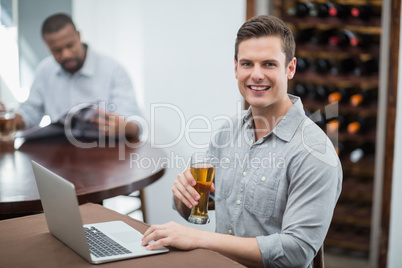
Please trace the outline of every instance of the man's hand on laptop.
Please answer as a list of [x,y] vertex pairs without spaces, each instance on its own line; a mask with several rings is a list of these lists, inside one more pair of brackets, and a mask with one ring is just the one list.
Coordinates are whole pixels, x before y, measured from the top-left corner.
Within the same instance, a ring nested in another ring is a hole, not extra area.
[[[152,225],[144,234],[142,241],[142,246],[146,246],[147,250],[152,250],[157,248],[161,246],[172,246],[178,249],[185,250],[189,250],[194,249],[198,247],[197,243],[206,237],[208,233],[204,231],[189,227],[174,222],[170,222],[165,224],[159,225]],[[156,241],[152,244],[151,241]]]

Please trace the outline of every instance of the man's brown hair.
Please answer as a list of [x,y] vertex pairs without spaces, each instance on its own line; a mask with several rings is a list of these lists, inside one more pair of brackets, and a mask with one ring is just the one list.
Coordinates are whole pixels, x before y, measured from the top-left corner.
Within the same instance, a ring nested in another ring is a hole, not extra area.
[[268,36],[276,36],[282,39],[282,49],[286,57],[285,64],[288,65],[290,61],[291,61],[295,54],[295,43],[293,34],[284,22],[278,18],[274,16],[266,15],[261,15],[252,18],[243,24],[238,31],[236,40],[235,45],[235,54],[234,56],[236,61],[238,60],[237,56],[238,54],[239,44],[243,41],[253,38],[256,38]]

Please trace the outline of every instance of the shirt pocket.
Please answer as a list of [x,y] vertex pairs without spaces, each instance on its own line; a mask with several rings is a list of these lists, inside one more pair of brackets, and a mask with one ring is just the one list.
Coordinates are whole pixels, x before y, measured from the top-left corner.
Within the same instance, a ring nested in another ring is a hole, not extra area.
[[274,210],[277,196],[279,181],[278,177],[267,177],[263,176],[255,179],[249,182],[247,193],[246,191],[245,208],[250,212],[255,215],[263,217],[270,217]]

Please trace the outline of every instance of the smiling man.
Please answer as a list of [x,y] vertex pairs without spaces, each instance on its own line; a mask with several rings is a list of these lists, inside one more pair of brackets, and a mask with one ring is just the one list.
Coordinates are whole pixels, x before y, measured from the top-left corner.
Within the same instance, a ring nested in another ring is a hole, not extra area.
[[100,116],[93,116],[93,123],[107,136],[125,135],[131,137],[136,137],[139,132],[139,126],[133,122],[124,120],[130,116],[140,114],[131,80],[122,66],[110,58],[97,53],[87,45],[82,43],[80,35],[70,17],[64,14],[56,14],[47,18],[42,25],[42,37],[52,55],[44,59],[38,66],[28,100],[22,104],[17,113],[17,129],[23,129],[38,125],[44,115],[49,115],[53,123],[60,120],[70,109],[84,103],[104,104],[105,109],[96,111]]
[[[280,37],[276,36],[263,36],[265,37],[251,38],[238,43],[238,50],[235,60],[235,71],[239,89],[241,94],[250,105],[254,120],[255,128],[266,131],[256,133],[256,140],[268,134],[293,105],[287,94],[287,81],[293,77],[296,67],[296,58],[287,59],[283,49],[283,43]],[[289,44],[291,49],[294,51],[294,44]]]
[[[232,123],[222,127],[222,131],[211,141],[209,152],[217,157],[223,165],[216,167],[214,182],[211,191],[215,200],[216,222],[216,232],[208,232],[182,226],[173,222],[162,225],[151,226],[144,235],[143,242],[150,250],[159,246],[172,246],[182,249],[206,248],[223,254],[249,267],[311,267],[311,262],[324,240],[330,224],[334,208],[341,191],[342,171],[339,159],[331,142],[323,131],[305,115],[300,98],[287,94],[288,80],[293,78],[296,70],[295,45],[292,33],[284,23],[276,17],[263,15],[255,17],[244,23],[238,32],[235,47],[235,74],[240,92],[250,105],[250,109]],[[200,197],[194,189],[195,181],[188,168],[177,176],[172,189],[177,210],[184,218],[188,217],[191,208],[196,205]],[[154,239],[155,243],[147,244]]]

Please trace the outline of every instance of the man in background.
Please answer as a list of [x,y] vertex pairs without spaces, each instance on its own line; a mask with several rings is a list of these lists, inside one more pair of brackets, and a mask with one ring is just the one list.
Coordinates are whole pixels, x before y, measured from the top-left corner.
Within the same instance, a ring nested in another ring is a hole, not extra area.
[[16,120],[17,129],[20,130],[32,127],[39,124],[44,115],[49,115],[52,122],[56,122],[63,118],[72,108],[85,103],[97,104],[102,103],[103,109],[96,109],[90,121],[106,136],[116,136],[137,137],[139,133],[139,127],[136,123],[123,119],[131,116],[140,114],[132,84],[128,75],[122,66],[115,61],[94,51],[87,45],[81,42],[80,34],[70,17],[64,14],[56,14],[47,18],[42,25],[42,36],[52,55],[44,59],[39,65],[27,101],[23,103],[17,111]]

